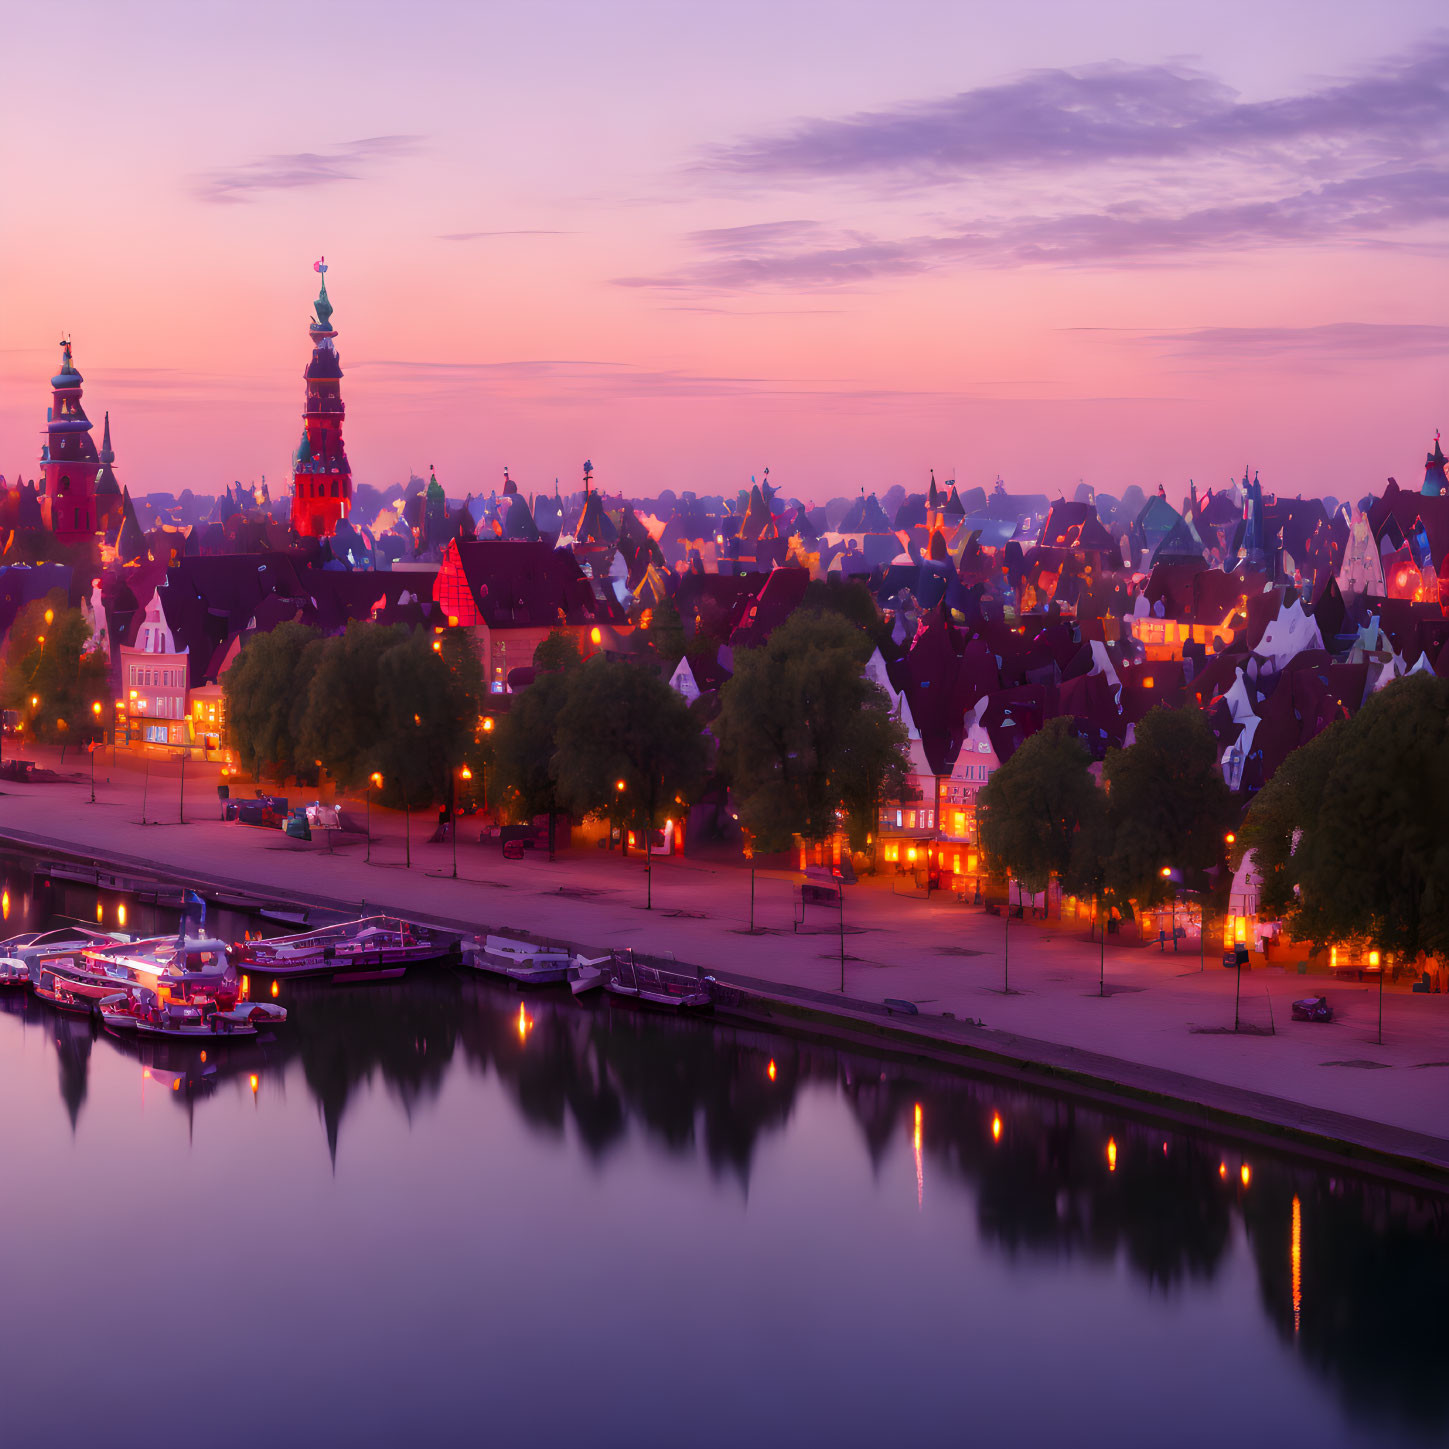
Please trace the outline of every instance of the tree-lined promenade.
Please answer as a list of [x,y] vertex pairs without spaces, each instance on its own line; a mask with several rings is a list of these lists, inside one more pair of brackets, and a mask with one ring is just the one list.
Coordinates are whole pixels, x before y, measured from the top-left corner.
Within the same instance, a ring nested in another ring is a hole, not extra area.
[[[834,921],[825,935],[793,931],[795,873],[762,871],[757,887],[755,935],[745,935],[751,906],[748,871],[719,861],[688,857],[654,861],[655,911],[644,912],[644,861],[565,851],[551,864],[541,850],[513,862],[466,830],[459,841],[459,879],[450,878],[450,846],[413,842],[413,868],[406,868],[403,821],[394,811],[375,809],[371,862],[361,845],[288,842],[279,832],[219,821],[213,793],[216,766],[187,767],[186,825],[177,825],[179,774],[176,764],[151,765],[149,827],[139,827],[145,771],[122,752],[113,768],[105,756],[93,807],[85,783],[4,786],[0,829],[70,850],[101,866],[116,859],[190,879],[207,879],[282,899],[327,900],[342,909],[383,909],[478,929],[528,931],[592,948],[664,952],[725,978],[748,977],[787,997],[800,992],[818,1010],[835,1001],[848,1022],[889,998],[915,1002],[920,1016],[893,1018],[892,1027],[1070,1069],[1083,1069],[1152,1092],[1175,1074],[1261,1098],[1249,1114],[1312,1128],[1315,1111],[1341,1112],[1371,1125],[1349,1140],[1375,1141],[1372,1124],[1445,1137],[1442,1106],[1449,1062],[1449,998],[1386,993],[1384,1045],[1375,1044],[1376,992],[1355,983],[1329,987],[1339,1018],[1329,1027],[1291,1022],[1287,1005],[1314,984],[1278,966],[1244,980],[1244,1016],[1278,1034],[1233,1036],[1233,972],[1198,969],[1197,956],[1109,943],[1106,951],[1108,995],[1097,995],[1099,944],[1070,921],[1012,924],[1012,995],[1001,994],[1003,919],[936,893],[929,900],[896,895],[889,878],[864,879],[846,892],[847,990],[840,995]],[[58,764],[58,751],[42,750],[40,763]],[[1354,1070],[1368,1060],[1384,1070]]]

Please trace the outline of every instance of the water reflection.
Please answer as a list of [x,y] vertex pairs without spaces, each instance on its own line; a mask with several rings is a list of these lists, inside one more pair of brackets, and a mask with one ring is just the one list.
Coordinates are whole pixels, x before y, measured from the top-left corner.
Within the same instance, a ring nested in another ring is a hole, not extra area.
[[970,1211],[982,1251],[1012,1267],[1078,1263],[1125,1271],[1148,1298],[1182,1298],[1221,1281],[1240,1241],[1248,1244],[1263,1311],[1284,1344],[1336,1391],[1350,1417],[1437,1432],[1449,1425],[1449,1380],[1439,1369],[1449,1348],[1449,1219],[1444,1202],[1197,1134],[1112,1115],[1064,1097],[730,1025],[684,1020],[555,994],[519,995],[479,977],[442,971],[350,990],[289,984],[281,992],[291,1020],[274,1038],[213,1045],[204,1061],[194,1046],[99,1037],[88,1018],[62,1016],[19,992],[0,998],[0,1009],[55,1046],[60,1094],[73,1130],[86,1106],[91,1069],[101,1053],[126,1054],[195,1124],[228,1082],[265,1105],[300,1078],[322,1121],[317,1146],[334,1165],[347,1154],[349,1117],[371,1084],[380,1084],[414,1124],[461,1074],[470,1083],[496,1083],[532,1136],[583,1153],[600,1174],[638,1172],[625,1146],[636,1139],[745,1195],[768,1144],[785,1135],[809,1093],[825,1093],[846,1107],[877,1176],[913,1164],[916,1211]]

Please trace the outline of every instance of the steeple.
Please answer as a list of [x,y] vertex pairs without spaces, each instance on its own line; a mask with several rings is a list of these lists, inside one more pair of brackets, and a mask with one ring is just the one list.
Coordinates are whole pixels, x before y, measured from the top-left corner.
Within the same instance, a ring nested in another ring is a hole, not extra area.
[[1449,493],[1449,477],[1446,477],[1446,458],[1442,451],[1439,431],[1436,430],[1433,451],[1426,456],[1426,462],[1424,482],[1421,491],[1425,496],[1440,496]]
[[61,339],[62,363],[58,373],[52,377],[53,402],[48,411],[46,438],[41,457],[45,480],[46,516],[52,530],[61,538],[77,540],[96,533],[95,484],[100,462],[81,401],[83,378],[74,364],[70,339]]
[[352,493],[350,468],[343,445],[342,426],[345,412],[340,393],[341,370],[332,323],[333,308],[325,286],[326,259],[319,259],[313,267],[323,279],[308,332],[313,348],[311,361],[303,372],[306,383],[303,434],[293,458],[292,527],[297,534],[306,537],[329,537],[350,511]]

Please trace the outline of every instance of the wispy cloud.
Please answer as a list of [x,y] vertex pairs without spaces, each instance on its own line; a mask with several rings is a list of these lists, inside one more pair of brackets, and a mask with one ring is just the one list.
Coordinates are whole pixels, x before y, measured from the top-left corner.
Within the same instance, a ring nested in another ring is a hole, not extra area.
[[423,144],[422,136],[401,134],[366,138],[343,143],[322,152],[304,152],[266,156],[230,167],[217,168],[195,177],[193,190],[201,200],[216,203],[232,204],[250,201],[267,192],[312,188],[363,179],[380,165],[416,154]]
[[1358,159],[1397,159],[1442,147],[1449,118],[1449,36],[1439,31],[1408,55],[1380,61],[1352,77],[1328,82],[1305,94],[1248,103],[1220,79],[1182,65],[1132,65],[1114,61],[1072,69],[1040,70],[948,97],[834,119],[807,119],[786,130],[715,146],[698,158],[696,172],[785,185],[812,178],[871,177],[934,184],[1013,169],[1063,170],[1103,164],[1184,161],[1207,154],[1261,155],[1270,150],[1301,156],[1338,148]]
[[[1300,94],[1249,103],[1216,77],[1186,66],[1108,64],[1035,72],[942,99],[835,119],[808,119],[782,131],[714,147],[697,157],[689,176],[695,188],[742,187],[759,197],[781,188],[860,186],[894,197],[894,236],[876,220],[869,231],[815,220],[761,221],[686,235],[687,257],[677,268],[616,279],[620,285],[703,295],[767,289],[853,289],[945,267],[1164,263],[1273,245],[1442,247],[1449,213],[1449,33],[1437,32],[1410,55],[1385,59]],[[930,194],[933,211],[911,217],[899,204],[913,194]],[[952,204],[943,212],[940,188],[948,184]]]
[[511,237],[530,237],[576,235],[572,231],[549,229],[509,229],[511,230],[469,231],[446,234],[440,234],[437,239],[457,243]]
[[1382,324],[1355,322],[1341,322],[1299,327],[1212,327],[1172,333],[1143,334],[1139,341],[1165,346],[1179,356],[1235,359],[1291,355],[1332,362],[1415,358],[1444,355],[1445,343],[1442,327],[1426,324]]

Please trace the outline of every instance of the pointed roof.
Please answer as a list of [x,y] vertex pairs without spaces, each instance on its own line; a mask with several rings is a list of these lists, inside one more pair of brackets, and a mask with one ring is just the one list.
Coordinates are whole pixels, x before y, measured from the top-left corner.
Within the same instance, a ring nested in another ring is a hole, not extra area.
[[1433,451],[1426,456],[1425,478],[1421,492],[1425,495],[1438,497],[1449,493],[1449,477],[1446,477],[1446,458],[1442,451],[1439,433],[1436,431]]
[[108,410],[104,416],[104,428],[103,441],[99,456],[102,466],[95,481],[95,495],[119,495],[120,489],[112,468],[114,453],[111,442]]
[[144,559],[149,556],[145,536],[140,527],[128,489],[122,491],[122,520],[116,543],[118,557],[125,563]]

